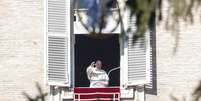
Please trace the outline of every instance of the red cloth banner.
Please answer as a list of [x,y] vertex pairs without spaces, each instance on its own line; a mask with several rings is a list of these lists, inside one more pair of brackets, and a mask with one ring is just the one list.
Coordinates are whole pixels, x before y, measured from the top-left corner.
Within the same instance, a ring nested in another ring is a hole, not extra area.
[[120,101],[120,89],[118,88],[81,88],[77,87],[79,88],[74,88],[74,101]]

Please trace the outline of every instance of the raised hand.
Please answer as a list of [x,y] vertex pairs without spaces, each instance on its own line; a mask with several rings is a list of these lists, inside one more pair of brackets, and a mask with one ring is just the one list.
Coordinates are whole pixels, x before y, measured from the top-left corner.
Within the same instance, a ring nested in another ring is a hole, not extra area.
[[93,61],[90,66],[95,67],[95,62]]

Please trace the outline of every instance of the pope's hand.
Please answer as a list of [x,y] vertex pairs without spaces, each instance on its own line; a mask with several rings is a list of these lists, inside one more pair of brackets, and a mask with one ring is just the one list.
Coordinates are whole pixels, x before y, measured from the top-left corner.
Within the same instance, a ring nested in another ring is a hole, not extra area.
[[92,62],[91,65],[93,68],[95,66],[95,62]]

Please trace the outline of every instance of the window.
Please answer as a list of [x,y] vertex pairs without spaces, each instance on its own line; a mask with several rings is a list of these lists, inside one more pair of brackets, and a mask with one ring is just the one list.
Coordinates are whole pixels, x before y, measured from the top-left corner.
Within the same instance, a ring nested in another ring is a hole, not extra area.
[[[89,87],[90,82],[89,81],[86,74],[86,69],[90,64],[91,62],[96,60],[98,59],[102,61],[102,69],[107,73],[112,69],[120,66],[120,53],[119,40],[119,36],[118,34],[98,35],[95,36],[91,35],[76,34],[75,37],[76,42],[75,47],[75,87]],[[109,81],[109,86],[119,86],[120,84],[120,69],[119,69],[111,72],[109,76],[110,80]]]
[[[92,0],[78,0],[76,1],[78,5],[77,8],[80,9],[88,9],[89,6],[93,4]],[[109,4],[113,7],[111,8],[116,8],[116,4],[110,1],[113,1],[111,0],[96,0],[96,1],[98,4],[107,5]],[[94,0],[94,1],[95,1],[95,0]]]

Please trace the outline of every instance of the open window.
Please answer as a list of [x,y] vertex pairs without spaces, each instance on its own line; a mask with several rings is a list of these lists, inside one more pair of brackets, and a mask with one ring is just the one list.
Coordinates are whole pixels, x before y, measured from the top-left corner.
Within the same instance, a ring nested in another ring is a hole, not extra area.
[[[120,54],[120,47],[124,46],[124,44],[119,44],[120,35],[113,33],[120,33],[120,27],[118,31],[109,34],[95,35],[87,35],[85,34],[89,32],[83,30],[82,26],[78,21],[73,23],[73,14],[71,11],[71,5],[70,0],[46,0],[46,9],[45,37],[45,72],[46,80],[49,85],[55,85],[70,86],[72,81],[74,82],[76,87],[82,86],[85,87],[89,86],[89,82],[86,76],[86,67],[93,61],[99,59],[103,61],[103,69],[108,73],[111,69],[116,67],[120,67],[122,72],[121,71],[121,81],[120,78],[120,70],[117,70],[111,73],[110,82],[109,86],[119,86],[119,83],[125,80],[130,85],[144,84],[150,82],[150,41],[149,32],[145,34],[144,38],[139,39],[136,44],[132,47],[132,39],[130,36],[126,47],[122,51],[124,51],[125,55],[123,58]],[[134,20],[127,23],[132,26],[134,25]],[[105,33],[110,33],[107,29],[102,32]],[[72,37],[75,36],[75,43],[73,42]],[[109,24],[114,24],[111,19]],[[71,72],[74,72],[73,77]],[[128,77],[122,76],[124,74]],[[115,74],[115,76],[111,75]]]
[[[120,54],[119,35],[117,34],[106,34],[98,35],[80,34],[76,34],[75,37],[75,72],[74,70],[75,78],[75,87],[89,87],[90,82],[89,81],[87,78],[86,69],[90,64],[92,62],[97,60],[101,60],[103,65],[102,69],[106,71],[107,74],[110,70],[111,70],[120,66]],[[119,86],[120,84],[120,69],[113,70],[115,71],[110,72],[109,77],[110,78],[109,83],[109,87],[114,86]]]

